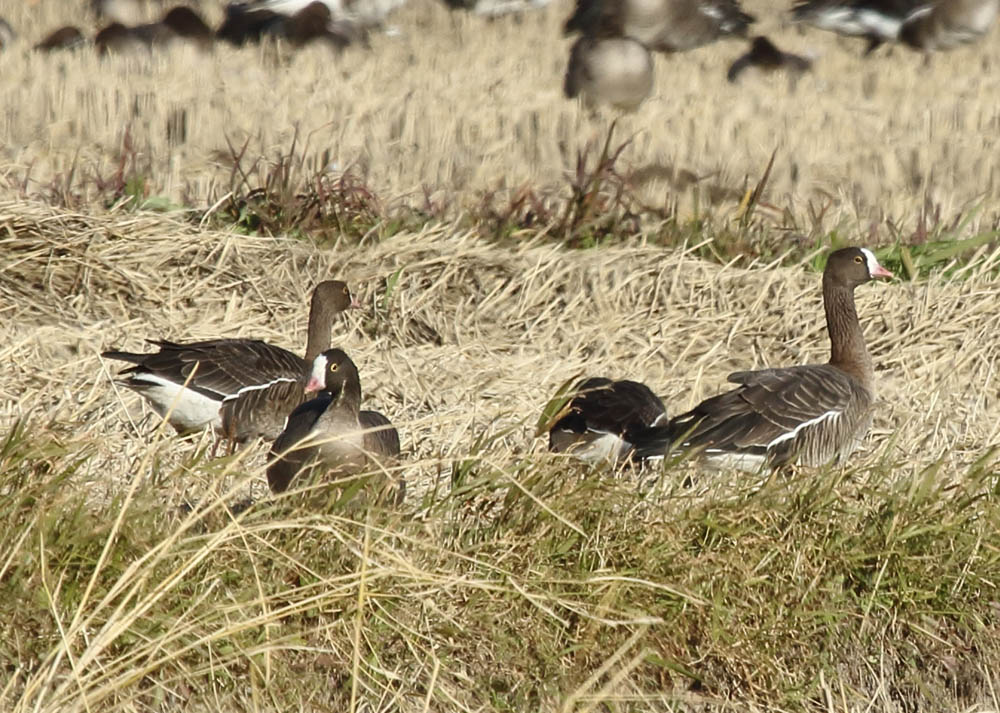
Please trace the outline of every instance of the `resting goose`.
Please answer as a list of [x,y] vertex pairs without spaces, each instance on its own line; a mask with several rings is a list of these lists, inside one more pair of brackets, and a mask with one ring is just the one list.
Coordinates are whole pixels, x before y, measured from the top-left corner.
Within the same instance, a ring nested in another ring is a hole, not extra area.
[[754,21],[753,17],[742,10],[737,0],[577,0],[574,12],[565,22],[564,33],[568,35],[578,31],[585,36],[601,38],[615,37],[635,39],[650,50],[670,53],[694,49],[728,35],[745,36],[748,25]]
[[792,7],[793,20],[812,25],[820,29],[834,32],[842,35],[866,38],[868,43],[864,55],[869,55],[884,42],[893,42],[897,40],[904,21],[921,8],[927,4],[928,0],[801,0]]
[[384,415],[371,411],[360,411],[361,393],[360,381],[356,365],[341,349],[331,349],[322,353],[314,360],[306,392],[319,391],[316,397],[300,405],[289,415],[284,429],[275,441],[271,450],[271,462],[267,469],[268,484],[274,493],[284,492],[303,469],[318,468],[346,475],[363,470],[372,459],[383,462],[395,458],[401,452],[398,432]]
[[1000,0],[938,0],[913,13],[903,24],[899,33],[899,40],[915,49],[927,52],[953,49],[961,45],[976,41],[988,32],[994,24],[1000,11]]
[[625,111],[635,111],[651,92],[653,85],[653,60],[648,48],[632,38],[598,38],[583,36],[578,39],[572,47],[564,82],[564,95],[570,99],[582,96],[587,106],[592,109],[598,104],[608,104]]
[[588,462],[607,460],[614,462],[627,456],[632,449],[632,433],[667,422],[666,411],[661,400],[644,384],[627,380],[615,381],[605,378],[587,378],[574,385],[572,396],[549,431],[549,451],[566,452]]
[[869,249],[851,247],[832,252],[823,274],[823,292],[827,326],[831,344],[831,357],[829,363],[732,373],[727,380],[741,385],[736,389],[707,399],[688,412],[675,417],[667,424],[634,433],[634,458],[656,457],[674,448],[695,450],[712,465],[750,470],[796,462],[811,466],[843,461],[855,450],[870,428],[874,398],[873,368],[855,308],[854,289],[876,277],[892,277]]
[[[225,437],[241,441],[257,435],[273,440],[280,432],[287,414],[304,399],[304,389],[313,360],[319,353],[329,348],[333,323],[339,314],[354,304],[347,285],[340,281],[323,281],[314,288],[311,302],[305,358],[260,340],[244,339],[225,339],[184,343],[153,341],[160,351],[151,353],[104,352],[103,357],[134,363],[119,374],[121,384],[143,396],[158,414],[166,418],[178,432],[184,433],[210,427]],[[278,398],[275,390],[281,391],[284,398]]]

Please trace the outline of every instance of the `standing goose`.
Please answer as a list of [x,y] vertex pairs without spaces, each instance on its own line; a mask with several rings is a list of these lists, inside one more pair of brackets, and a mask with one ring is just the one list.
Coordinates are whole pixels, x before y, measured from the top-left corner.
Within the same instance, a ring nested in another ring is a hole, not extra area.
[[899,34],[900,41],[915,49],[927,52],[953,49],[961,45],[976,41],[988,32],[994,24],[1000,11],[1000,0],[939,0],[913,13],[903,24]]
[[904,21],[927,4],[929,0],[800,0],[791,8],[794,21],[806,23],[823,30],[831,31],[846,36],[861,37],[867,40],[865,56],[869,55],[883,43],[897,41]]
[[[314,288],[311,302],[305,358],[260,340],[244,339],[224,339],[186,343],[152,341],[160,350],[152,353],[104,352],[102,356],[135,364],[119,373],[120,384],[140,394],[161,417],[166,417],[177,432],[184,433],[211,427],[220,434],[238,441],[257,435],[273,438],[280,432],[286,415],[304,399],[303,391],[314,358],[330,346],[333,322],[339,314],[354,304],[347,285],[340,281],[323,281]],[[284,391],[285,401],[280,401],[270,390],[280,388]],[[266,391],[271,397],[263,400],[257,395]]]
[[[271,462],[267,469],[268,484],[274,493],[284,492],[298,474],[307,468],[320,468],[346,475],[360,471],[373,459],[383,463],[400,455],[399,433],[384,415],[371,411],[360,411],[361,393],[359,374],[353,361],[341,349],[331,349],[322,353],[314,360],[306,392],[319,392],[316,397],[298,406],[288,417],[285,427],[271,448]],[[397,501],[402,499],[402,484]]]
[[795,462],[811,466],[843,461],[855,450],[870,428],[874,398],[873,369],[855,307],[854,288],[876,277],[892,277],[891,273],[882,267],[869,249],[847,247],[831,254],[823,274],[823,292],[827,326],[831,344],[831,357],[829,363],[732,373],[727,380],[741,385],[736,389],[707,399],[688,412],[675,417],[667,424],[634,434],[635,458],[662,456],[672,448],[695,449],[711,464],[755,471],[764,465],[772,467]]
[[641,43],[650,50],[670,53],[690,50],[715,41],[724,36],[733,35],[745,37],[747,28],[755,19],[743,11],[737,0],[578,0],[574,12],[565,22],[564,33],[568,35],[576,32],[593,37],[628,37]]
[[615,462],[629,454],[633,446],[632,440],[634,432],[665,423],[668,417],[661,400],[644,384],[629,380],[615,381],[605,378],[587,378],[573,386],[573,396],[563,408],[549,431],[549,451],[566,452],[588,462],[607,460]]

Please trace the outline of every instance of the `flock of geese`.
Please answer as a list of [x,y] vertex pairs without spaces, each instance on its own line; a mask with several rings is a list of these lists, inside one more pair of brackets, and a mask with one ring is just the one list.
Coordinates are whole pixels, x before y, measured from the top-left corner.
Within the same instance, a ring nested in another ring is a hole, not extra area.
[[[738,387],[703,401],[693,409],[670,419],[661,401],[645,384],[587,377],[572,388],[547,423],[550,450],[569,454],[590,462],[639,463],[677,453],[689,453],[709,466],[755,471],[797,463],[812,466],[844,462],[870,430],[875,393],[873,369],[855,307],[854,289],[872,279],[893,277],[867,248],[849,247],[830,253],[821,282],[832,357],[827,363],[737,372],[728,377]],[[153,341],[158,351],[143,353],[108,350],[102,356],[132,364],[119,373],[117,383],[139,394],[181,434],[208,428],[235,445],[259,438],[272,441],[266,475],[272,492],[281,493],[310,474],[347,475],[389,466],[401,457],[399,434],[388,418],[378,412],[361,410],[362,393],[358,368],[343,350],[331,347],[331,333],[338,315],[355,305],[345,282],[325,280],[313,289],[305,357],[257,339],[227,339],[193,342]],[[405,484],[400,478],[399,499]]]
[[[571,47],[562,89],[568,98],[582,97],[590,109],[606,103],[624,111],[634,111],[653,91],[654,53],[685,52],[727,37],[746,38],[754,17],[742,10],[739,0],[576,0],[576,7],[563,26],[565,36],[579,35]],[[122,9],[139,0],[91,0],[96,16],[106,23],[92,38],[73,25],[56,28],[33,47],[43,52],[92,44],[101,55],[187,42],[205,50],[218,40],[238,46],[276,38],[295,48],[322,42],[338,49],[363,40],[372,29],[382,26],[388,15],[406,0],[252,0],[227,4],[223,23],[213,31],[194,8],[183,5],[170,8],[157,23],[129,23],[130,14]],[[865,56],[884,43],[899,43],[924,52],[947,50],[977,40],[991,29],[1000,13],[1000,0],[797,0],[790,11],[791,20],[866,41]],[[780,50],[769,38],[761,36],[750,38],[750,48],[730,65],[727,76],[733,82],[749,67],[791,70],[795,75],[811,69],[812,59]],[[445,0],[453,7],[470,9],[492,16],[544,6],[550,0]],[[11,27],[0,18],[0,50],[17,36]]]
[[[650,95],[653,85],[653,53],[673,53],[693,49],[727,37],[746,38],[754,17],[743,11],[738,0],[578,0],[574,12],[565,22],[564,35],[580,35],[571,48],[563,89],[568,98],[582,97],[590,108],[606,103],[624,111],[633,111]],[[791,9],[791,20],[847,36],[866,39],[866,56],[884,43],[897,42],[923,52],[946,50],[975,41],[990,31],[1000,12],[1000,0],[798,0]],[[797,74],[811,69],[811,59],[780,50],[769,38],[752,37],[749,50],[730,65],[727,75],[734,82],[745,69],[754,66],[766,71],[782,68]]]
[[[256,0],[227,3],[222,23],[213,30],[194,6],[176,5],[166,10],[157,22],[141,22],[147,0],[92,0],[90,6],[99,26],[92,37],[75,25],[67,25],[54,29],[34,45],[35,50],[46,51],[92,46],[102,55],[160,48],[173,44],[191,44],[202,50],[209,50],[216,40],[240,47],[268,40],[281,40],[295,50],[314,43],[325,43],[337,50],[365,40],[369,32],[383,27],[390,13],[404,4],[406,0]],[[482,15],[495,16],[545,4],[549,0],[446,0],[452,7],[467,9]],[[17,36],[8,23],[0,18],[0,50]]]

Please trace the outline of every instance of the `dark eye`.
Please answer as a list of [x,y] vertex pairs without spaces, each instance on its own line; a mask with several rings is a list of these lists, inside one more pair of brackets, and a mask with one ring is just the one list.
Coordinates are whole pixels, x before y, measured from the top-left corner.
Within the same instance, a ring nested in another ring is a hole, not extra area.
[[860,256],[856,256],[854,259],[855,262],[859,264],[862,264],[864,261],[862,257]]
[[337,363],[334,363],[330,364],[329,369],[331,372],[335,372],[338,368],[338,364]]

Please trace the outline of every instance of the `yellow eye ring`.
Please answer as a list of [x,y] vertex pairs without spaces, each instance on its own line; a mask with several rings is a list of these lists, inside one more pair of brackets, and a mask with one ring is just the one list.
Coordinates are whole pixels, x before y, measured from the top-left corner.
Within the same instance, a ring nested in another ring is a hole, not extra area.
[[862,257],[860,256],[856,256],[854,259],[855,262],[859,264],[863,263],[864,261]]
[[337,371],[338,367],[338,363],[334,363],[330,364],[329,369],[332,372]]

